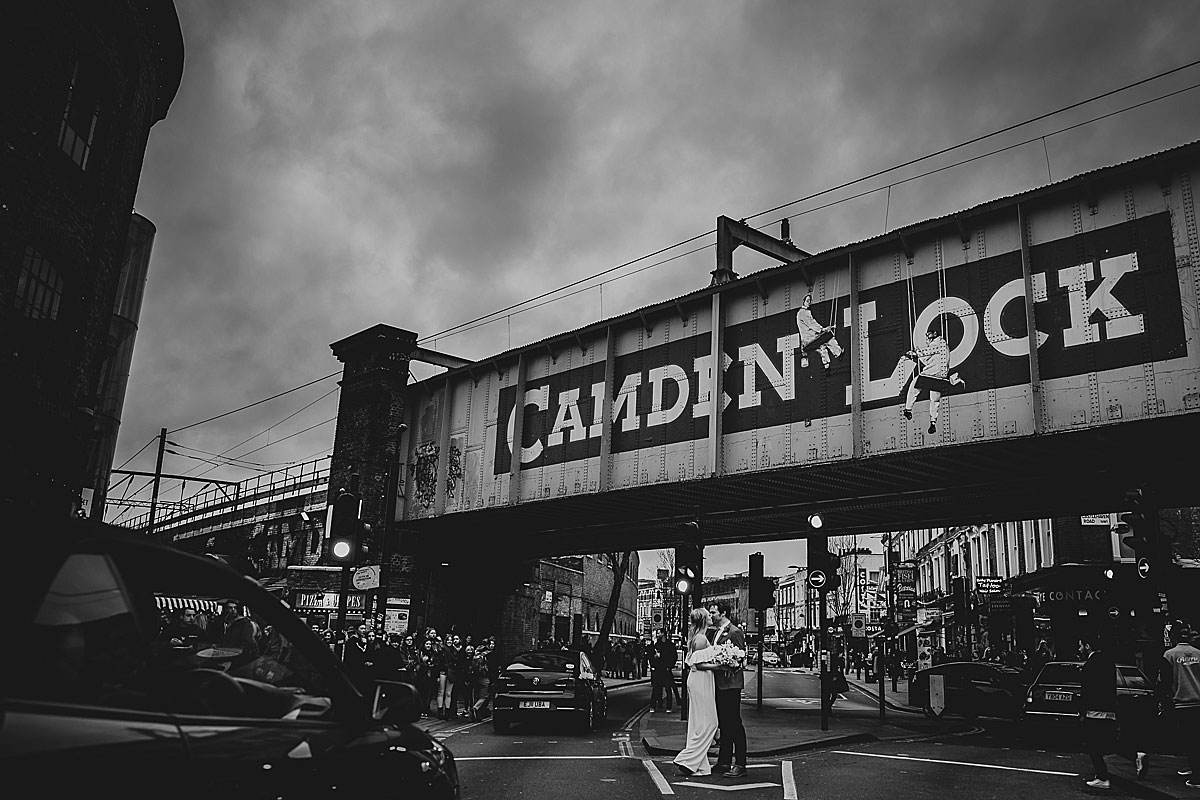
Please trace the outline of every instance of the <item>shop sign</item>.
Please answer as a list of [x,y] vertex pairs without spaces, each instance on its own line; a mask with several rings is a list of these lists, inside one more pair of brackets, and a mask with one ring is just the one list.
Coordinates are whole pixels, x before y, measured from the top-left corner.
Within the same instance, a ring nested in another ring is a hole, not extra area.
[[[296,611],[337,611],[339,595],[337,592],[323,592],[319,593],[299,593],[296,597]],[[348,594],[347,611],[362,613],[365,608],[366,594]]]
[[1099,602],[1105,600],[1105,592],[1097,588],[1084,588],[1082,589],[1054,590],[1047,590],[1040,592],[1040,602],[1049,603],[1066,603]]
[[410,612],[408,608],[391,607],[391,602],[389,599],[389,605],[385,610],[385,616],[383,626],[385,634],[403,634],[407,632],[409,623],[409,614]]
[[1002,579],[998,577],[976,577],[976,588],[979,593],[984,594],[1000,594],[1002,587]]
[[942,611],[936,608],[918,608],[916,616],[918,625],[922,625],[935,624],[941,621]]
[[1111,524],[1111,518],[1109,514],[1097,514],[1093,515],[1085,515],[1080,518],[1081,525],[1086,526],[1102,526],[1108,528]]

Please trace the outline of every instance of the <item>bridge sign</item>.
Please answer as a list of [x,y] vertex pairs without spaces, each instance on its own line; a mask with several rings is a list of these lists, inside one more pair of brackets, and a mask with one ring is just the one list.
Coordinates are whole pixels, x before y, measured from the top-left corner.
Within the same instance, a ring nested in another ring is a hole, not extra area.
[[808,584],[813,588],[819,590],[824,587],[827,581],[827,577],[822,570],[814,569],[808,571],[807,576]]

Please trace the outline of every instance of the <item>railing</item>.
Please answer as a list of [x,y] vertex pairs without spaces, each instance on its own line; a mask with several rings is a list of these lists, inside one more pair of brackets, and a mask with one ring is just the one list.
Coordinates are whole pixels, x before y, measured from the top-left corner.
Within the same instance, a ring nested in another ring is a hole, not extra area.
[[[322,458],[254,476],[234,486],[219,485],[185,499],[186,507],[181,509],[177,503],[159,501],[167,513],[155,517],[154,533],[171,532],[175,538],[186,538],[225,528],[254,522],[279,514],[279,500],[300,499],[294,505],[297,512],[310,505],[313,496],[327,493],[329,477],[328,458]],[[149,523],[149,512],[132,519],[125,527],[145,532]]]

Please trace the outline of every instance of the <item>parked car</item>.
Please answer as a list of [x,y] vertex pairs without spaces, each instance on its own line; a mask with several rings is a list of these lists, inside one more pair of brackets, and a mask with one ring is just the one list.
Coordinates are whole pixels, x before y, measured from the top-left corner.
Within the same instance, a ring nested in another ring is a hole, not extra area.
[[570,717],[584,730],[589,732],[608,717],[607,692],[602,676],[585,653],[575,648],[558,651],[533,651],[520,654],[503,669],[496,684],[492,715],[493,727],[497,733],[506,732],[512,723],[531,720]]
[[[329,648],[293,612],[253,580],[214,559],[188,554],[125,530],[82,520],[18,519],[5,519],[10,541],[20,541],[21,564],[0,586],[11,641],[20,644],[0,661],[0,770],[9,786],[37,786],[38,797],[309,797],[342,794],[358,797],[394,796],[399,786],[407,796],[455,800],[460,796],[456,765],[450,750],[413,724],[419,715],[417,691],[409,684],[386,682],[354,684]],[[201,628],[185,610],[224,612]]]
[[764,668],[765,667],[778,667],[781,663],[779,656],[775,651],[764,651],[762,658]]
[[[949,662],[917,671],[910,682],[909,704],[923,709],[927,715],[932,717],[951,714],[974,718],[978,716],[992,716],[1016,718],[1020,715],[1025,686],[1021,670],[990,662]],[[931,675],[941,675],[944,680],[944,707],[940,712],[931,705],[929,693],[929,681]]]
[[[1029,725],[1046,725],[1077,724],[1083,710],[1081,688],[1082,661],[1051,661],[1044,665],[1025,694],[1021,720]],[[1149,731],[1158,713],[1158,704],[1152,683],[1140,669],[1133,665],[1117,664],[1117,714],[1119,726],[1127,731]]]

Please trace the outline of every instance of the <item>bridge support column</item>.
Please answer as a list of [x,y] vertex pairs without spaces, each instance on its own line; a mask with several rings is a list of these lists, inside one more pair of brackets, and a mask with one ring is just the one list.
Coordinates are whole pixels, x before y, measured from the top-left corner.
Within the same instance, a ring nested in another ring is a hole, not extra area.
[[[341,488],[350,486],[351,476],[357,474],[362,500],[361,519],[371,526],[365,563],[380,564],[384,585],[368,596],[367,617],[375,617],[377,626],[382,627],[387,598],[406,603],[411,621],[424,597],[419,595],[422,582],[416,580],[416,559],[401,535],[396,536],[398,506],[387,501],[397,493],[394,485],[389,492],[388,480],[400,482],[403,476],[397,472],[406,462],[402,450],[406,445],[406,391],[411,360],[418,356],[417,333],[379,324],[330,345],[334,355],[344,364],[329,482],[330,498]],[[393,533],[392,540],[385,543],[386,534]],[[387,558],[388,564],[381,565],[381,558]]]

